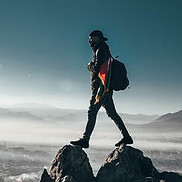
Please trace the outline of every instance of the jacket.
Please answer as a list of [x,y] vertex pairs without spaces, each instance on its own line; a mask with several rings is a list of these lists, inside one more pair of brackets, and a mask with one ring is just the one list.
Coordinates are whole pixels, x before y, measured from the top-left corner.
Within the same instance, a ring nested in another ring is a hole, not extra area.
[[91,85],[92,95],[96,95],[99,87],[100,87],[101,80],[100,79],[98,75],[101,67],[102,65],[111,55],[109,48],[109,47],[105,41],[104,40],[100,40],[102,41],[98,43],[98,44],[93,47],[93,54],[92,61],[90,63],[92,68],[91,77]]

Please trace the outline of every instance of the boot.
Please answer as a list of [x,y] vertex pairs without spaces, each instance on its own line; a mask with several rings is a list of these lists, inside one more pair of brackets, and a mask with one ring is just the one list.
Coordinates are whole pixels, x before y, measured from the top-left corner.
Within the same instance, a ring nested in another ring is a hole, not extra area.
[[124,145],[129,144],[133,144],[133,138],[132,140],[131,136],[125,136],[127,137],[123,137],[123,139],[121,139],[117,144],[116,142],[115,146],[118,147],[123,144],[126,144]]
[[71,141],[69,142],[73,145],[78,145],[82,147],[83,148],[89,148],[89,141],[86,140],[82,138],[78,139],[80,140],[75,141]]

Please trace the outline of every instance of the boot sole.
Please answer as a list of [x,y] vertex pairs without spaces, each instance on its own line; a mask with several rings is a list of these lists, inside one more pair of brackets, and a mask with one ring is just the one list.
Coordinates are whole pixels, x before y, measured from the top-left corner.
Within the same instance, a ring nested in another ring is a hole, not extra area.
[[89,148],[89,146],[84,146],[77,144],[75,144],[71,142],[69,143],[75,146],[80,146],[82,148]]

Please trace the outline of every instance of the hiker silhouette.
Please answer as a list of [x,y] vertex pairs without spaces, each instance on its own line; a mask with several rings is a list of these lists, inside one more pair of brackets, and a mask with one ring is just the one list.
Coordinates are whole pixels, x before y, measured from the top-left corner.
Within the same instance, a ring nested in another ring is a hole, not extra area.
[[111,77],[112,57],[109,48],[108,44],[105,42],[109,39],[105,37],[104,36],[102,32],[98,30],[95,30],[90,33],[89,38],[89,44],[92,49],[93,52],[93,56],[92,61],[88,64],[87,68],[91,73],[91,95],[90,104],[88,110],[88,119],[85,130],[82,137],[79,139],[75,141],[71,141],[70,143],[74,145],[78,145],[84,148],[89,148],[89,141],[95,125],[96,121],[97,114],[102,105],[105,109],[107,114],[115,123],[121,132],[123,136],[123,137],[119,142],[115,144],[116,147],[121,145],[124,144],[130,144],[134,143],[126,128],[123,122],[123,121],[116,111],[113,100],[112,95],[113,97],[113,90],[114,89],[110,88],[111,82]]

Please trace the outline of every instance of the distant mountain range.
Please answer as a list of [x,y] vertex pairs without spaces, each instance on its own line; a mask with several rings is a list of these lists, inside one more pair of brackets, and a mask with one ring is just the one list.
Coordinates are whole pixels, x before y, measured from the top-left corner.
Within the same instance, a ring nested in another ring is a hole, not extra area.
[[[77,123],[86,121],[87,119],[87,110],[82,110],[64,109],[56,108],[49,106],[40,107],[42,106],[40,104],[38,108],[35,104],[34,106],[36,107],[19,107],[8,109],[0,108],[0,121],[7,120],[22,120],[45,122],[65,123],[69,124],[69,122],[77,122]],[[169,113],[161,116],[155,115],[132,114],[126,114],[120,113],[120,115],[126,124],[127,123],[128,123],[135,128],[137,128],[142,131],[146,130],[147,131],[162,131],[181,131],[182,129],[182,110],[174,113]],[[110,119],[105,112],[99,112],[98,116],[98,120],[105,121],[106,123],[110,122]]]
[[[41,117],[38,119],[43,119],[49,121],[49,120],[59,122],[70,122],[68,121],[74,122],[79,121],[83,121],[87,119],[87,110],[66,109],[62,109],[54,107],[49,105],[33,104],[23,103],[25,104],[20,105],[20,104],[10,108],[10,111],[17,112],[23,112],[30,113],[36,117]],[[160,115],[154,115],[134,114],[129,114],[119,113],[119,114],[126,123],[137,124],[145,124],[153,121],[160,117],[158,116]],[[101,112],[101,110],[98,115],[98,119],[101,120],[110,121],[110,120],[105,112]],[[0,116],[1,118],[1,113]]]
[[174,113],[170,113],[163,115],[157,119],[156,118],[156,122],[177,122],[182,123],[182,110],[179,111]]
[[11,120],[26,120],[24,119],[31,121],[43,121],[44,119],[40,117],[36,116],[25,111],[23,112],[24,111],[19,112],[13,111],[9,109],[6,109],[0,108],[0,120],[8,119]]
[[146,124],[140,125],[140,129],[146,131],[146,130],[150,131],[150,130],[154,132],[156,131],[157,132],[182,132],[182,110],[179,111],[174,113],[169,113],[161,116],[153,122]]

